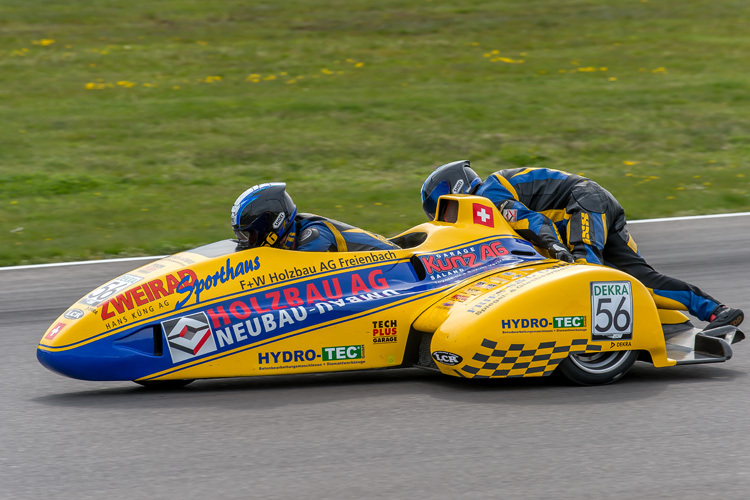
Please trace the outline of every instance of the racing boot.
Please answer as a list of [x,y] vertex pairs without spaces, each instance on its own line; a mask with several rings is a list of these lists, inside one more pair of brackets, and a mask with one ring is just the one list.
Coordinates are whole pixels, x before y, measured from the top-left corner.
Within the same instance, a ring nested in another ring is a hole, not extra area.
[[742,310],[728,307],[729,306],[721,305],[714,310],[709,319],[709,323],[704,330],[708,330],[722,326],[729,325],[737,327],[744,321],[744,314]]

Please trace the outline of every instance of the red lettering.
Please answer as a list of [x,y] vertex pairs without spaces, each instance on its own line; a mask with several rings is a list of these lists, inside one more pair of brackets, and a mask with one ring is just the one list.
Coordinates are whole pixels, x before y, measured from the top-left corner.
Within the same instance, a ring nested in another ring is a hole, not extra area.
[[178,275],[180,279],[180,281],[186,277],[187,275],[190,279],[185,283],[189,285],[194,284],[197,279],[197,277],[196,273],[189,269],[185,269],[177,272]]
[[268,312],[270,312],[270,309],[264,309],[260,307],[258,303],[257,298],[253,297],[249,299],[252,306],[256,313],[260,314]]
[[167,286],[167,295],[172,295],[179,284],[179,281],[174,275],[170,274],[166,276]]
[[458,256],[455,256],[450,258],[450,263],[451,261],[452,268],[460,268],[464,266],[465,264],[462,254]]
[[357,274],[352,274],[352,294],[354,295],[363,292],[367,293],[371,291],[368,289],[361,277]]
[[476,264],[476,255],[473,253],[468,253],[464,256],[467,257],[469,261],[467,265],[470,267],[477,267],[481,264]]
[[141,306],[148,303],[144,296],[144,292],[142,286],[140,286],[128,292],[133,298],[137,306]]
[[272,291],[265,294],[265,298],[269,298],[272,300],[271,304],[271,308],[274,310],[283,309],[283,307],[279,305],[281,296],[281,293],[278,291]]
[[[122,314],[126,309],[130,311],[133,307],[133,300],[131,294],[131,290],[123,294],[118,295],[106,302],[112,305],[116,309],[118,313]],[[115,315],[111,314],[106,318],[102,316],[104,320]]]
[[169,295],[165,289],[163,283],[159,280],[155,280],[148,283],[153,293],[155,300],[165,296]]
[[236,301],[231,304],[229,309],[231,314],[238,319],[245,319],[249,317],[252,313],[249,307],[241,301]]
[[114,316],[115,314],[114,312],[110,312],[109,309],[109,302],[105,302],[102,306],[102,320],[106,320]]
[[214,310],[209,308],[206,312],[211,320],[214,328],[218,328],[222,326],[220,320],[223,321],[225,326],[230,324],[231,320],[229,316],[225,311],[223,306],[219,306]]
[[425,267],[427,274],[432,274],[441,270],[434,264],[435,256],[430,256],[426,258],[421,258],[422,262]]
[[142,286],[143,290],[145,293],[149,303],[154,300],[154,297],[151,291],[148,283],[147,283],[143,285]]
[[449,259],[444,259],[445,263],[443,263],[443,260],[438,259],[437,262],[439,267],[441,271],[446,271],[451,270],[454,268],[453,267],[448,260]]
[[510,252],[499,242],[494,242],[490,244],[492,248],[493,249],[497,256],[507,255]]
[[307,304],[311,304],[315,301],[323,301],[324,299],[313,283],[308,283],[306,291],[307,300]]
[[[368,276],[368,280],[371,287],[375,289],[384,289],[389,288],[386,279],[382,276],[384,271],[377,269],[370,272]],[[376,276],[381,276],[377,279]]]
[[323,283],[324,291],[326,295],[326,298],[330,299],[334,299],[341,298],[343,295],[339,282],[338,278],[332,278],[331,282],[332,282],[337,293],[335,294],[330,290],[329,281],[324,279]]
[[485,261],[483,260],[488,260],[488,258],[493,258],[497,257],[493,250],[490,246],[486,245],[482,245],[480,249],[481,253],[480,260]]
[[298,306],[304,304],[304,301],[300,299],[300,294],[299,290],[295,287],[291,287],[284,289],[284,294],[287,304],[291,306]]

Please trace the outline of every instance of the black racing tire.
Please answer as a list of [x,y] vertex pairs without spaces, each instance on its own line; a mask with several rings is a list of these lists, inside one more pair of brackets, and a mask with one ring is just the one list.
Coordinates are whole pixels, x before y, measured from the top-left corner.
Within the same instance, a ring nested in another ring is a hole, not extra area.
[[613,351],[590,353],[572,353],[559,365],[559,371],[569,380],[580,385],[600,385],[612,383],[624,376],[638,358],[639,350],[626,350],[624,351]]
[[136,380],[134,382],[148,389],[157,390],[166,390],[177,389],[185,386],[193,382],[195,379],[178,379],[174,380],[148,380],[140,381]]

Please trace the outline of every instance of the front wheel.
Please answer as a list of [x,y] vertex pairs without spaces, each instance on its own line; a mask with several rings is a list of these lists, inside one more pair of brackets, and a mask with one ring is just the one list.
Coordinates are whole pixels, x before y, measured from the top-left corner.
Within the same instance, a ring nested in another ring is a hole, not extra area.
[[627,351],[618,351],[571,354],[560,364],[559,368],[562,374],[571,381],[581,385],[595,385],[612,383],[622,377],[632,367],[638,356],[638,350],[631,350]]

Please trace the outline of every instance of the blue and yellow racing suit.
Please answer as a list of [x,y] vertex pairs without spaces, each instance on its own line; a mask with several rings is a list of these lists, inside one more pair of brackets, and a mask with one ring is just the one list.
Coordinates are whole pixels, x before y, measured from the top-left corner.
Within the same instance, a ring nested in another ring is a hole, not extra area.
[[307,251],[333,252],[389,250],[400,249],[397,245],[391,243],[381,236],[349,225],[335,220],[311,214],[298,214],[294,220],[294,226],[285,241],[283,247],[294,250]]
[[633,239],[627,230],[624,210],[617,200],[606,190],[592,180],[562,171],[540,168],[519,168],[497,171],[482,183],[474,194],[488,198],[494,203],[512,227],[523,237],[540,247],[549,249],[556,241],[565,244],[578,260],[615,267],[635,277],[650,289],[658,307],[685,310],[702,320],[709,320],[711,314],[720,303],[694,285],[658,273],[641,256]]

